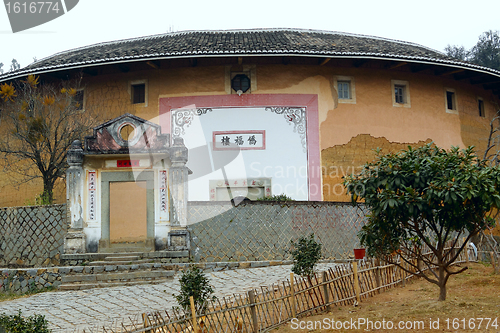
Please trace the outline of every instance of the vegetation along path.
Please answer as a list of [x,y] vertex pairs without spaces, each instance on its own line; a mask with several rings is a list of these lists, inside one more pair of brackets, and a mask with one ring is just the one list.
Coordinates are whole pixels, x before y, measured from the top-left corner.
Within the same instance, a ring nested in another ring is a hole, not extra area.
[[[178,274],[172,280],[159,284],[129,286],[73,291],[48,292],[8,301],[0,302],[0,313],[14,314],[20,309],[24,315],[39,314],[44,315],[49,322],[54,333],[94,327],[95,326],[110,326],[117,322],[125,321],[129,317],[134,317],[138,314],[156,310],[165,310],[177,305],[172,294],[178,294],[179,290]],[[289,278],[292,265],[282,265],[257,268],[240,269],[206,273],[217,297],[230,296],[234,294],[241,294],[250,289],[269,285]],[[325,270],[337,264],[318,264],[318,270]]]

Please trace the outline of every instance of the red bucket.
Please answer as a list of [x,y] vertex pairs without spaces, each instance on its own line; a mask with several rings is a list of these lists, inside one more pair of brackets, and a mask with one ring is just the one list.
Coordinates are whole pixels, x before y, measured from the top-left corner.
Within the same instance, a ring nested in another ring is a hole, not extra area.
[[363,259],[365,256],[365,249],[363,248],[359,248],[361,249],[354,249],[354,253],[355,259]]

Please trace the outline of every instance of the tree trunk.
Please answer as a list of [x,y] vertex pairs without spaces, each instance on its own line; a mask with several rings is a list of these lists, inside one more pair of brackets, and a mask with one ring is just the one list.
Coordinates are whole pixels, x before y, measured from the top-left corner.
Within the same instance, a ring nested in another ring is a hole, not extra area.
[[445,272],[444,268],[440,266],[439,269],[439,281],[440,292],[439,296],[438,301],[442,301],[446,300],[446,279]]
[[446,285],[444,284],[442,285],[440,285],[440,292],[438,300],[441,301],[445,301],[446,299]]
[[53,182],[52,182],[45,180],[44,181],[44,188],[43,192],[41,196],[41,203],[39,204],[45,205],[49,205],[53,203],[53,189],[54,185]]

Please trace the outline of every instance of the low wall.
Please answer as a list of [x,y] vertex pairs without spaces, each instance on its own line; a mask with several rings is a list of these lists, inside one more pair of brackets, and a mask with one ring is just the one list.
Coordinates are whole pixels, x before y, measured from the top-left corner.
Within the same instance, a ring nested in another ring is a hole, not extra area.
[[66,205],[52,205],[50,206],[38,206],[18,207],[0,208],[0,267],[29,267],[52,266],[60,264],[60,256],[63,252],[64,236],[67,230],[66,215]]
[[191,255],[194,261],[235,261],[286,260],[291,259],[290,250],[291,240],[314,233],[318,242],[322,244],[323,259],[344,259],[353,256],[353,249],[359,247],[357,233],[365,223],[365,215],[364,208],[355,207],[347,203],[321,202],[276,202],[256,201],[241,204],[235,207],[225,202],[189,202],[188,209],[188,221],[191,234]]
[[59,287],[62,283],[62,278],[58,267],[52,268],[13,269],[3,270],[0,279],[0,292],[7,292],[19,294],[41,290],[52,287],[55,288]]
[[[235,207],[226,202],[190,202],[188,206],[189,227],[191,234],[191,259],[197,262],[202,261],[208,262],[284,260],[290,260],[290,241],[314,233],[323,247],[323,259],[344,259],[352,256],[354,248],[359,247],[358,233],[365,220],[363,208],[358,208],[346,203],[320,202],[255,202],[243,203]],[[71,264],[61,256],[63,252],[64,236],[67,230],[66,205],[53,205],[51,206],[40,206],[0,208],[0,267],[48,267]]]

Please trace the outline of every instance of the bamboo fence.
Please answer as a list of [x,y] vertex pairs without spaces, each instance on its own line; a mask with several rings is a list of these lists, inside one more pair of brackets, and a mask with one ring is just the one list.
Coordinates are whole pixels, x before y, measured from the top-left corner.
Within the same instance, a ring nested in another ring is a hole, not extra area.
[[[291,274],[290,279],[277,284],[248,291],[245,295],[236,294],[229,298],[217,299],[209,304],[207,312],[202,316],[196,316],[194,312],[175,309],[168,311],[160,311],[142,314],[136,318],[129,318],[129,323],[123,322],[113,327],[104,327],[87,330],[82,332],[159,333],[175,332],[182,333],[232,332],[239,333],[252,333],[263,332],[279,326],[296,317],[302,317],[328,311],[331,306],[339,305],[343,306],[358,303],[364,299],[399,285],[404,286],[407,280],[414,276],[395,265],[385,264],[378,265],[375,260],[365,261],[361,260],[339,265],[335,267],[307,278],[298,277]],[[472,250],[468,250],[461,253],[455,263],[475,261],[468,256]]]

